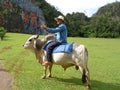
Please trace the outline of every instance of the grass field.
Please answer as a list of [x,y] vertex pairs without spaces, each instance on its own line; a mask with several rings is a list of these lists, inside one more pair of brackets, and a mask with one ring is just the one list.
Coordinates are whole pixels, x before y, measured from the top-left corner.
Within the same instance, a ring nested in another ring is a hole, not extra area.
[[[65,72],[64,69],[60,66],[54,65],[53,68],[52,75],[53,73],[53,78],[41,79],[42,71],[42,66],[38,63],[37,62],[35,57],[34,54],[27,50],[23,49],[22,45],[23,45],[26,40],[30,35],[25,34],[7,33],[6,36],[3,41],[0,41],[0,59],[5,69],[7,69],[9,72],[13,77],[13,90],[86,90],[86,88],[84,84],[82,84],[81,79],[81,72],[74,69],[76,68],[72,67],[68,68]],[[69,37],[68,40],[69,43],[75,42],[80,44],[84,44],[88,49],[89,55],[89,59],[88,66],[90,70],[91,80],[92,86],[92,90],[120,90],[120,39],[110,39],[90,38],[85,38]],[[42,37],[44,36],[40,36],[40,38]]]

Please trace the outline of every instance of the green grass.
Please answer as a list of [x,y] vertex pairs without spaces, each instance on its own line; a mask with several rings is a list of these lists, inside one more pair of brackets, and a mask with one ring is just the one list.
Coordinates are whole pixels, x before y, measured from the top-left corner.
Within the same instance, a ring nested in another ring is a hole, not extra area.
[[[53,68],[52,72],[53,78],[41,79],[42,71],[42,66],[38,63],[37,62],[35,57],[34,54],[27,50],[23,49],[22,45],[23,45],[30,35],[26,34],[7,33],[6,36],[3,41],[0,41],[0,59],[5,69],[7,69],[13,77],[13,90],[86,90],[86,88],[84,84],[82,84],[81,79],[81,73],[80,71],[76,71],[74,67],[70,67],[65,72],[61,66],[54,65]],[[76,42],[74,43],[84,44],[88,49],[89,55],[89,59],[88,66],[90,70],[91,80],[92,86],[92,90],[119,90],[120,88],[120,39],[111,39],[89,38],[69,37],[68,40],[69,43]],[[41,39],[44,36],[40,36]]]

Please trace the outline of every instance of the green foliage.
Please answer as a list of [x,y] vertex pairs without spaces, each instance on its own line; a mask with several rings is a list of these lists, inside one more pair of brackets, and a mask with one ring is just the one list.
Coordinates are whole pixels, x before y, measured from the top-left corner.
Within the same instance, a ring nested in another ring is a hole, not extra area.
[[78,13],[67,14],[65,18],[66,18],[66,23],[68,27],[68,36],[79,36],[84,37],[85,33],[83,30],[83,28],[86,24],[89,19],[88,20],[87,15],[86,17],[84,13],[80,13],[76,12]]
[[4,28],[5,27],[0,27],[0,36],[2,41],[4,37],[6,32]]
[[[98,9],[97,13],[96,13],[91,17],[87,17],[84,13],[80,13],[78,12],[70,14],[68,13],[65,17],[67,27],[68,31],[68,36],[76,37],[74,36],[83,37],[89,37],[106,38],[116,38],[120,37],[120,2],[116,1],[116,2],[111,3],[104,6]],[[8,8],[2,7],[1,3],[0,6],[0,14],[1,20],[0,22],[3,22],[6,29],[11,32],[23,32],[23,25],[21,17],[21,11],[20,7],[16,6],[13,2],[12,4],[12,9],[9,10]],[[61,12],[57,10],[57,8],[51,5],[44,0],[35,0],[35,4],[41,8],[46,21],[45,21],[48,27],[56,27],[57,25],[54,19],[54,17],[58,17],[56,16],[61,15],[63,14]]]
[[8,32],[24,32],[22,31],[23,29],[23,23],[21,15],[21,10],[19,6],[17,6],[13,3],[11,3],[12,5],[12,9],[8,9],[7,11],[8,12],[4,14],[5,20],[5,24],[4,25],[6,28]]
[[120,14],[120,10],[117,8],[120,8],[120,2],[114,2],[114,3],[106,5],[100,8],[96,14],[92,17],[90,23],[90,28],[89,26],[90,30],[90,35],[88,36],[97,37],[112,38],[120,37],[120,16],[119,18]]
[[0,26],[2,26],[4,22],[4,7],[3,9],[2,4],[0,4]]
[[55,7],[51,5],[44,0],[37,0],[38,5],[37,3],[37,5],[42,9],[46,22],[47,26],[51,27],[55,27],[56,25],[56,23],[54,19],[56,17],[59,15],[62,15],[62,13],[58,11]]
[[83,13],[79,13],[67,14],[66,16],[67,20],[68,32],[69,36],[73,36],[88,37],[106,38],[115,38],[120,37],[120,10],[117,8],[120,8],[120,2],[114,2],[116,3],[108,4],[100,8],[96,14],[95,14],[90,18],[86,17]]
[[114,2],[109,4],[108,4],[100,8],[95,15],[106,15],[111,17],[120,16],[120,9],[119,11],[120,6],[120,2]]
[[4,24],[3,24],[5,28],[8,32],[22,32],[23,28],[23,24],[21,15],[21,11],[20,7],[15,5],[15,3],[9,2],[9,3],[11,6],[11,8],[8,8],[3,5],[3,3],[0,3],[0,11],[2,18],[4,22]]

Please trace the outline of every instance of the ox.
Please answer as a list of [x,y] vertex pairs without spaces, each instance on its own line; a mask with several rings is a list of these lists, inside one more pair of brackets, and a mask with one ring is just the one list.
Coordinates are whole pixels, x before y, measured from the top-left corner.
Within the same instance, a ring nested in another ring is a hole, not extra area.
[[[65,71],[68,67],[73,66],[75,66],[76,69],[80,69],[80,70],[82,73],[82,81],[83,83],[87,82],[87,87],[89,90],[91,86],[90,79],[89,70],[87,66],[88,58],[88,52],[84,45],[73,44],[73,52],[71,54],[65,53],[61,52],[63,53],[54,53],[52,54],[53,60],[52,59],[53,64],[61,65],[64,69]],[[46,72],[48,67],[49,70],[48,77],[52,77],[51,76],[52,65],[44,65],[42,64],[44,63],[46,59],[45,55],[46,57],[46,51],[43,50],[44,45],[49,41],[54,39],[56,38],[52,35],[47,35],[45,38],[41,39],[37,38],[40,36],[36,35],[33,35],[29,38],[28,39],[23,46],[25,49],[29,49],[30,50],[34,53],[35,53],[36,58],[41,65],[43,65],[43,67],[44,68],[42,77],[43,79],[46,78]]]

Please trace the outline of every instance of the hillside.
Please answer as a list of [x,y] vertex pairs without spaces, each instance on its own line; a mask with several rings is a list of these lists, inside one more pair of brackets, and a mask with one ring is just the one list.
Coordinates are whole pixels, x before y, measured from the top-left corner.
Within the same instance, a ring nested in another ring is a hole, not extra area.
[[119,11],[120,6],[120,2],[113,2],[115,3],[111,3],[104,6],[99,9],[97,13],[92,16],[91,19],[89,26],[89,30],[90,28],[89,33],[90,33],[89,35],[93,37],[112,38],[120,37],[120,28],[119,30],[120,26],[120,16],[119,18],[120,14],[120,9]]
[[[85,14],[80,12],[76,12],[71,14],[68,13],[65,17],[67,27],[68,31],[68,36],[79,37],[88,37],[107,38],[116,38],[120,37],[120,2],[116,1],[117,2],[110,3],[98,9],[97,13],[96,13],[91,17],[90,18],[85,15]],[[31,0],[31,3],[34,1],[33,3],[39,10],[38,12],[35,12],[32,8],[32,11],[24,9],[18,6],[14,3],[10,1],[7,2],[7,0],[2,0],[0,6],[0,23],[3,23],[3,25],[7,30],[9,32],[27,33],[36,34],[44,34],[42,30],[41,30],[39,26],[41,25],[40,21],[42,21],[40,17],[38,17],[42,14],[39,14],[39,12],[41,10],[45,19],[45,24],[49,27],[54,27],[58,25],[56,23],[53,18],[61,14],[63,15],[60,11],[56,10],[58,9],[56,8],[45,1],[45,0]],[[32,20],[34,21],[32,17],[34,14],[36,19],[35,22],[36,24],[33,23]],[[27,0],[20,0],[18,1],[22,1],[21,4],[22,5],[23,5],[25,1],[29,1]],[[18,0],[14,0],[12,1],[16,1]],[[26,6],[28,6],[27,4],[26,2]],[[8,4],[7,5],[7,6],[4,5]],[[7,8],[10,7],[12,8]],[[37,13],[37,16],[36,14]]]
[[120,18],[120,2],[116,1],[116,2],[108,4],[100,8],[96,14],[94,15],[104,15],[113,16],[111,17],[119,16]]

